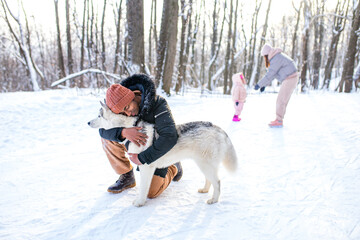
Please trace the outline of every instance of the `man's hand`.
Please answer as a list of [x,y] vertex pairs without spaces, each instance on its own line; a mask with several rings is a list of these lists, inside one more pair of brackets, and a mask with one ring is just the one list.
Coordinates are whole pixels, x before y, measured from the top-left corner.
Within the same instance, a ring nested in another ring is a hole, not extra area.
[[139,160],[138,158],[138,154],[136,154],[128,153],[130,159],[134,164],[138,165],[142,165],[142,164]]
[[145,146],[147,141],[148,136],[140,131],[143,128],[139,127],[133,127],[131,128],[124,128],[122,131],[122,137],[125,138],[135,144],[139,147],[140,147],[140,144]]

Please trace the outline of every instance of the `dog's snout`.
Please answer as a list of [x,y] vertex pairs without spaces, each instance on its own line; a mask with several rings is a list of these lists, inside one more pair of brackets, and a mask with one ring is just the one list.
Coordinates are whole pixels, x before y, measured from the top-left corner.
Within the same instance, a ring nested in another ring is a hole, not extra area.
[[90,126],[90,122],[88,122],[89,127]]

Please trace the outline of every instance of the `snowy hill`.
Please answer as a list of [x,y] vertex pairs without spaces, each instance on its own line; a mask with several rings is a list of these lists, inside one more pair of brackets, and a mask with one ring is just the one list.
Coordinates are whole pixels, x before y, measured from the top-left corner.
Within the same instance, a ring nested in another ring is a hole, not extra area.
[[[219,173],[223,185],[219,203],[210,206],[205,203],[212,191],[208,194],[197,194],[197,189],[203,185],[203,175],[191,160],[183,162],[184,174],[181,182],[173,182],[159,198],[149,200],[143,208],[132,207],[132,203],[138,191],[138,186],[119,194],[110,194],[106,190],[118,177],[112,170],[102,149],[98,131],[88,127],[87,122],[97,116],[104,93],[92,94],[88,91],[62,90],[8,93],[0,94],[0,239],[22,240],[27,239],[95,239],[259,239],[263,240],[284,239],[360,239],[360,95],[326,93],[294,94],[289,104],[283,129],[270,129],[266,124],[274,118],[276,94],[250,94],[244,107],[241,123],[232,123],[233,108],[230,97],[218,96],[199,97],[199,95],[175,96],[168,98],[176,123],[198,120],[211,121],[220,126],[228,133],[236,148],[239,160],[239,170],[234,174],[230,174],[222,167]],[[136,172],[137,181],[140,175]]]

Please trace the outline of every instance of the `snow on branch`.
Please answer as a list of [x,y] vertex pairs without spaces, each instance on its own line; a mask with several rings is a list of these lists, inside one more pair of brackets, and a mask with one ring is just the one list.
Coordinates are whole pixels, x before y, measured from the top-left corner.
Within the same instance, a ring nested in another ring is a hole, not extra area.
[[119,80],[121,80],[122,79],[118,76],[117,75],[102,71],[98,69],[86,69],[79,72],[71,74],[67,76],[52,83],[51,86],[52,87],[56,86],[64,82],[75,78],[85,74],[90,73],[100,74],[104,75],[105,78],[108,83],[112,84],[114,83],[105,77],[105,76],[109,76]]
[[[225,64],[223,65],[221,65],[223,66],[219,68],[215,74],[211,77],[211,81],[213,82],[220,77],[223,72],[224,72],[225,68]],[[240,56],[245,49],[245,47],[243,48],[234,55],[234,61]],[[229,61],[229,65],[230,65],[232,61],[230,59]]]

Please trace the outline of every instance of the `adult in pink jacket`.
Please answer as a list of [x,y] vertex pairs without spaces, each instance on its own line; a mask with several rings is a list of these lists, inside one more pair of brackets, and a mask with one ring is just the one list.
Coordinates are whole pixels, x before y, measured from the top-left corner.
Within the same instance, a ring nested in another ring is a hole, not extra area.
[[235,113],[233,117],[233,121],[237,122],[241,120],[239,117],[241,113],[247,96],[245,86],[246,86],[246,82],[244,77],[242,73],[240,72],[241,73],[237,73],[232,76],[233,86],[231,91],[232,95],[232,99],[234,103],[234,105]]
[[287,106],[291,96],[298,83],[299,75],[297,69],[293,60],[285,54],[284,54],[280,48],[273,48],[270,44],[265,44],[263,48],[261,53],[265,60],[265,65],[267,69],[267,73],[265,75],[255,86],[255,90],[264,91],[265,87],[271,84],[272,81],[276,78],[281,84],[280,90],[278,94],[276,105],[276,119],[268,124],[271,127],[283,127],[283,121]]

